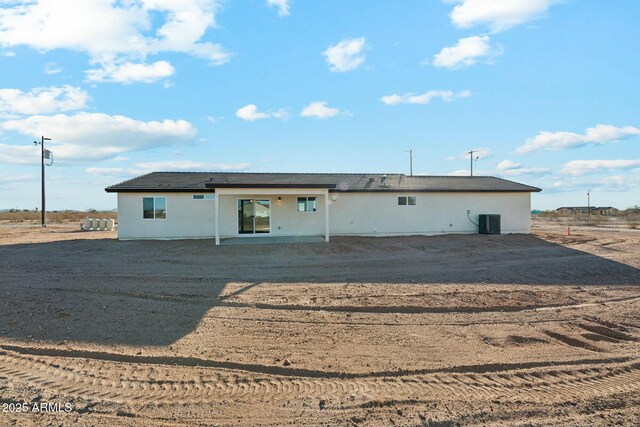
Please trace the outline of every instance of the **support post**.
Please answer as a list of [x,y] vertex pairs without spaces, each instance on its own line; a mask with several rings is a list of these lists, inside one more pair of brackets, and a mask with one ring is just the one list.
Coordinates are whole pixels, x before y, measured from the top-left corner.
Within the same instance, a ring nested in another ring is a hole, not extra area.
[[329,204],[330,206],[329,194],[328,189],[325,193],[325,242],[329,242]]
[[214,225],[215,223],[215,244],[216,246],[220,245],[220,240],[219,219],[219,210],[220,212],[219,205],[220,201],[219,203],[220,194],[216,193],[215,196],[214,200],[215,218]]
[[41,141],[41,223],[42,227],[46,227],[46,219],[45,214],[46,210],[45,205],[45,177],[44,154],[44,136],[42,136]]

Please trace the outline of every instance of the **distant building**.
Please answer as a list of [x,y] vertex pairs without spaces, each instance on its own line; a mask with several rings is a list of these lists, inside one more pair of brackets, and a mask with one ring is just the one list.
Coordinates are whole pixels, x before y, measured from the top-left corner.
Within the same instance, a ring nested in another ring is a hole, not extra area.
[[613,207],[608,206],[606,207],[594,207],[580,206],[578,207],[561,207],[555,210],[556,212],[562,215],[575,215],[582,214],[586,215],[590,208],[590,213],[593,215],[601,215],[606,216],[615,215],[619,210]]

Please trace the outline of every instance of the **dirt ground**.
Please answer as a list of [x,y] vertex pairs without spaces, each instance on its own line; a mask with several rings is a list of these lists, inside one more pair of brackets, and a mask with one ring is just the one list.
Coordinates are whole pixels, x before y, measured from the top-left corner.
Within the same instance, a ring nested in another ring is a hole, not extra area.
[[464,235],[381,238],[334,237],[330,244],[226,246],[215,247],[212,241],[117,241],[113,232],[78,232],[76,224],[41,227],[3,222],[0,231],[0,425],[131,426],[335,426],[439,426],[640,425],[640,231],[574,227],[569,237],[565,226],[536,225],[532,235]]

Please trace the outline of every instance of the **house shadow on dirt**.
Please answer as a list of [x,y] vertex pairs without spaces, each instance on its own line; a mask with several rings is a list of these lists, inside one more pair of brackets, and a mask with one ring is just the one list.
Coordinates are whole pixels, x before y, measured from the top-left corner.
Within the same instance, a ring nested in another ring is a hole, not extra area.
[[169,345],[195,330],[205,314],[213,307],[222,303],[219,297],[228,283],[369,283],[424,284],[500,284],[590,286],[634,286],[640,284],[640,272],[637,268],[546,241],[531,235],[451,235],[431,237],[417,236],[386,238],[337,237],[329,244],[225,246],[215,247],[212,240],[155,241],[80,240],[49,243],[0,246],[0,337],[16,340],[79,341],[100,344],[120,344],[136,346],[160,346]]

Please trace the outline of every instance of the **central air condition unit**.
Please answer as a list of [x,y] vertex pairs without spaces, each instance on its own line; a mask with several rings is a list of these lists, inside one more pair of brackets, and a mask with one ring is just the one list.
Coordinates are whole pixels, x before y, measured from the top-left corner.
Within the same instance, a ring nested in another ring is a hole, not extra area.
[[479,214],[479,234],[501,234],[501,218],[499,214]]

